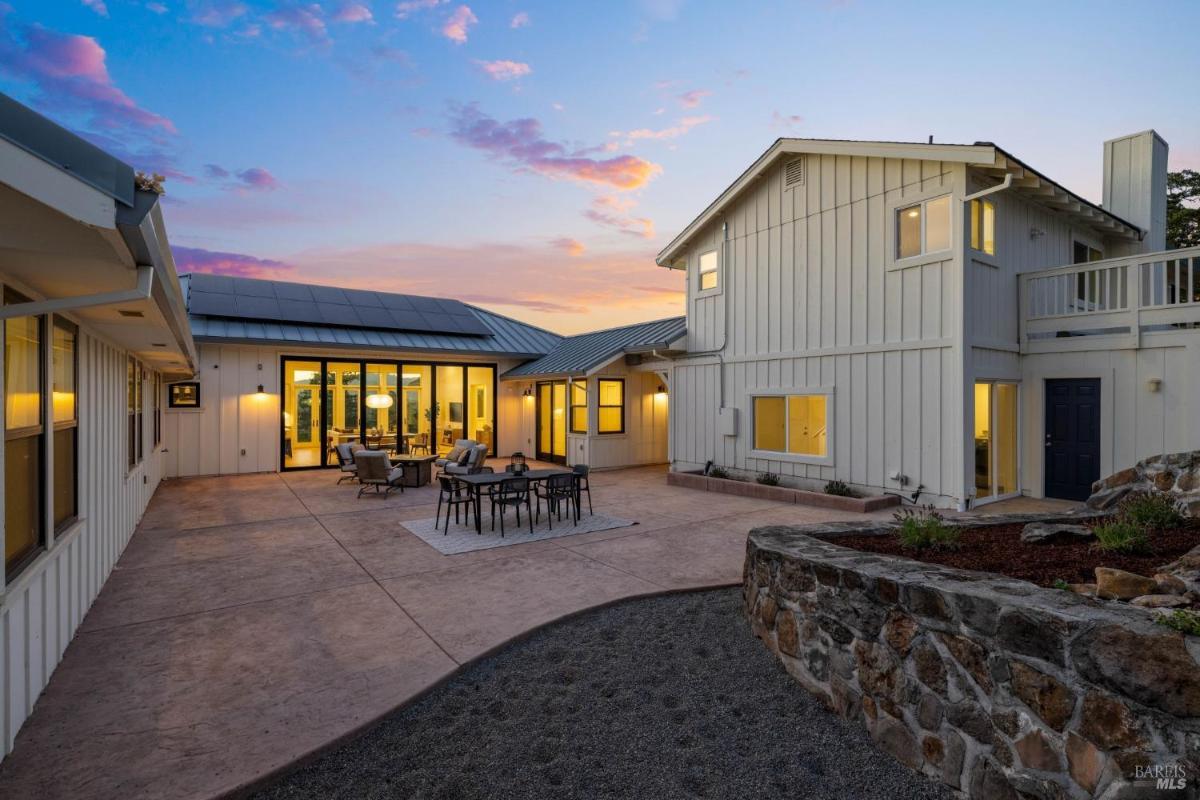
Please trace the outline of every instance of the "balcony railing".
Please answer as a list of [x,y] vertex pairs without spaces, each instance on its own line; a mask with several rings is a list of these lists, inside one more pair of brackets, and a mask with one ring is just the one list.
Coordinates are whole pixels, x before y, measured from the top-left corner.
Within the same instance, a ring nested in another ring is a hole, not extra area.
[[1019,278],[1022,350],[1027,352],[1091,349],[1095,344],[1091,337],[1119,337],[1106,340],[1104,347],[1138,347],[1143,334],[1200,330],[1200,247],[1195,247],[1105,260],[1021,274]]

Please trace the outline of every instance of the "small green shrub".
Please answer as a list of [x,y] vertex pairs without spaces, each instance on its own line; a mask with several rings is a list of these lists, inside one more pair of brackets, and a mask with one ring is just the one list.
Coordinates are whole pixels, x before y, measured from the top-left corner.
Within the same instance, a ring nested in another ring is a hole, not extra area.
[[1070,583],[1061,578],[1056,578],[1051,587],[1060,590],[1071,591]]
[[708,475],[710,477],[726,479],[730,478],[729,473],[721,467],[715,466],[709,470]]
[[1138,527],[1151,530],[1162,530],[1176,527],[1183,523],[1183,517],[1175,499],[1166,493],[1151,492],[1133,494],[1122,501],[1119,507],[1119,514],[1122,519]]
[[824,493],[830,495],[846,497],[854,497],[855,493],[848,484],[840,480],[835,479],[827,482],[824,488]]
[[1156,618],[1156,623],[1191,636],[1200,636],[1200,612],[1178,609],[1169,613],[1160,615]]
[[946,523],[943,516],[930,505],[917,509],[903,509],[894,513],[894,519],[901,525],[898,534],[902,547],[910,549],[921,550],[929,548],[956,549],[960,546],[960,532],[957,527]]
[[779,475],[771,472],[762,472],[757,477],[757,483],[768,486],[778,486],[780,483]]
[[1122,519],[1118,519],[1095,527],[1094,532],[1097,541],[1092,546],[1102,551],[1126,554],[1133,554],[1146,552],[1149,547],[1149,542],[1146,532],[1136,525]]

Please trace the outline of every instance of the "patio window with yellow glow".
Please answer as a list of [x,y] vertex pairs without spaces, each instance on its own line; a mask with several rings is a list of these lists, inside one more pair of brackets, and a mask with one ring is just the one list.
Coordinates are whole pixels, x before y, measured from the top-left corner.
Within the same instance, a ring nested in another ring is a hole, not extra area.
[[[4,453],[5,483],[4,505],[5,573],[9,580],[32,559],[44,545],[43,506],[44,501],[43,456],[44,419],[43,415],[44,379],[42,366],[44,335],[43,317],[25,316],[4,320],[5,449]],[[28,302],[26,298],[11,292],[5,292],[5,304]]]
[[781,395],[758,396],[753,398],[753,437],[755,450],[785,453],[804,456],[823,457],[828,456],[828,396],[823,394]]
[[77,435],[78,419],[76,398],[77,374],[77,328],[65,320],[55,319],[52,332],[52,377],[53,447],[53,504],[55,529],[59,531],[77,517]]
[[570,433],[586,434],[588,429],[587,408],[587,389],[585,381],[575,381],[570,384]]
[[624,392],[625,384],[624,379],[599,379],[597,384],[598,390],[598,433],[602,434],[625,433],[625,426]]

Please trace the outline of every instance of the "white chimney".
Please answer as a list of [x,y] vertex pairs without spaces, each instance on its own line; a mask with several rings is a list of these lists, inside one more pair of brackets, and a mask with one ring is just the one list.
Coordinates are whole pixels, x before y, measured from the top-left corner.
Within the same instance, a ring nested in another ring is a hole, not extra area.
[[1168,145],[1153,129],[1113,139],[1104,143],[1103,196],[1102,204],[1105,209],[1142,229],[1146,232],[1140,248],[1141,253],[1165,250]]

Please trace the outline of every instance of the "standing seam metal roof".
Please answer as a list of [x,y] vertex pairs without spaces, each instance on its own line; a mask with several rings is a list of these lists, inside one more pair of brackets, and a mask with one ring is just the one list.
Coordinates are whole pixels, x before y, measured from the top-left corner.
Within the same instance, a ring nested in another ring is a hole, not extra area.
[[580,375],[605,364],[625,352],[665,347],[686,333],[686,316],[664,319],[569,337],[563,340],[545,356],[534,361],[518,366],[504,374],[502,378],[509,378],[551,375]]
[[[464,304],[490,332],[485,336],[403,331],[320,324],[297,324],[288,322],[190,314],[192,334],[199,341],[248,342],[279,345],[329,346],[408,351],[431,351],[500,356],[536,358],[549,352],[563,340],[562,336],[472,305]],[[185,296],[189,296],[190,275],[181,275],[180,280]]]

